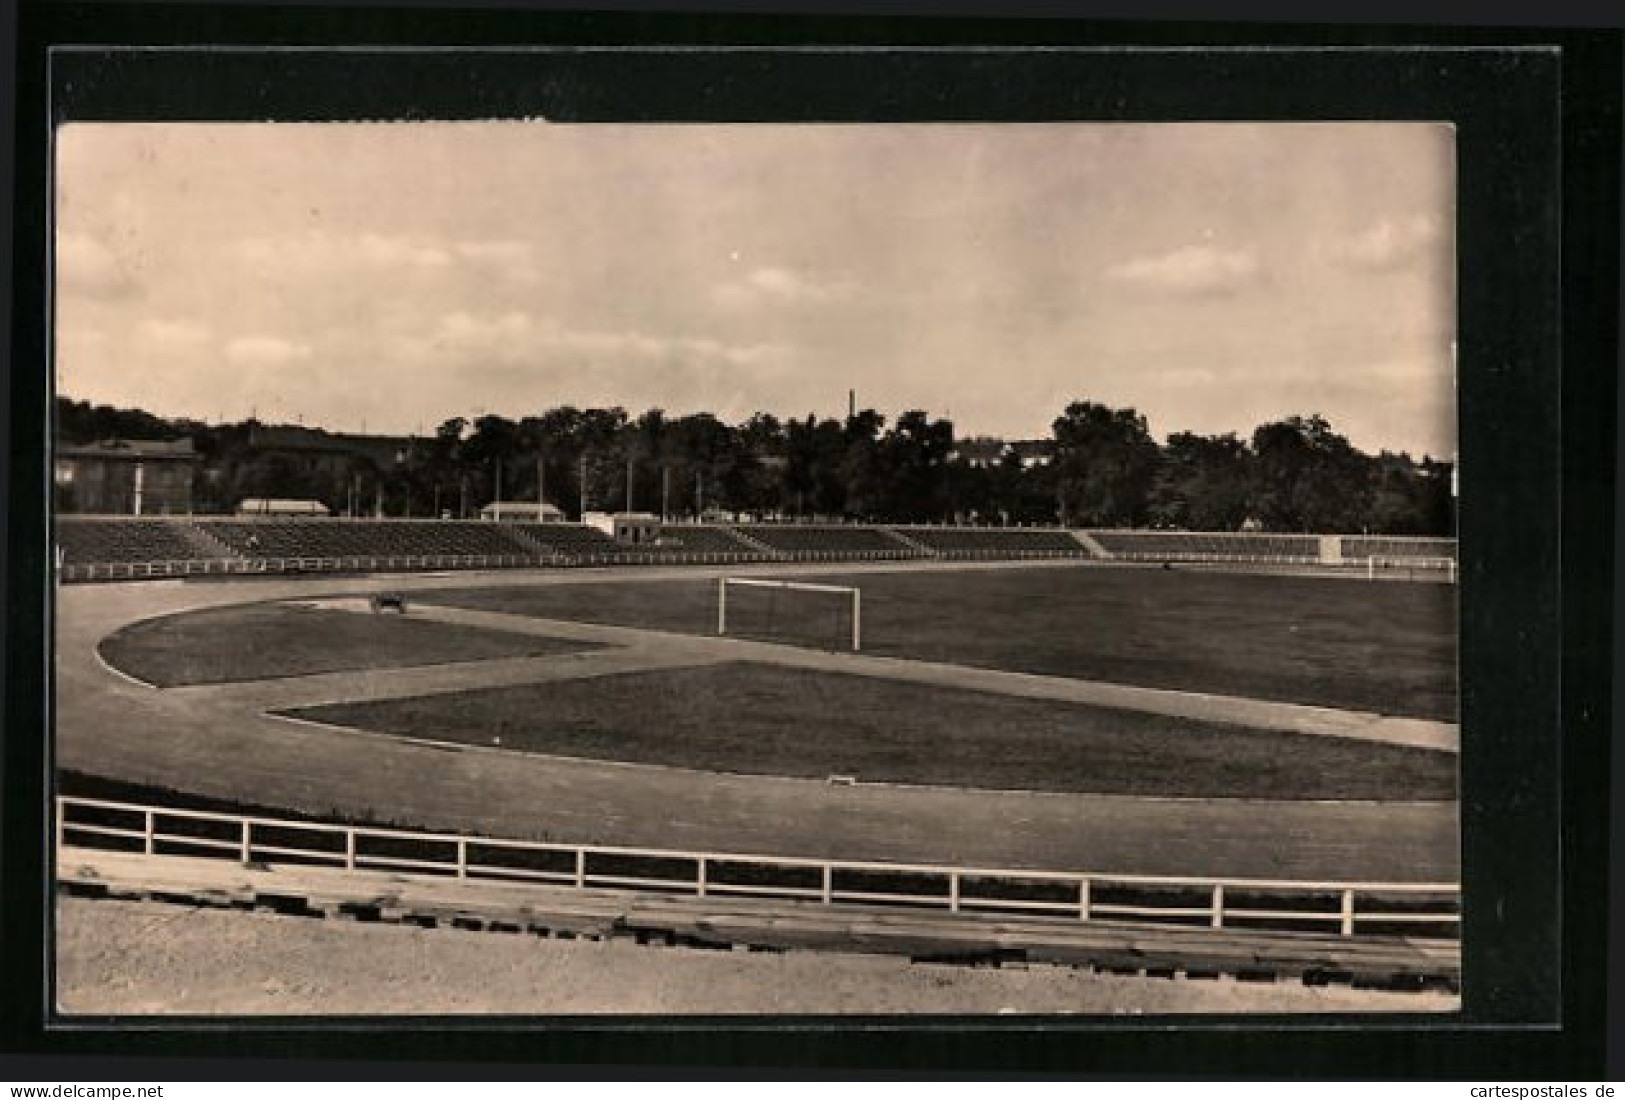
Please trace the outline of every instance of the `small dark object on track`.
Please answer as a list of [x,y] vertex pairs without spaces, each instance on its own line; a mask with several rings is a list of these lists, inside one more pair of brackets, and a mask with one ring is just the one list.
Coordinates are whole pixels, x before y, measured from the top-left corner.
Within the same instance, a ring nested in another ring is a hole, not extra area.
[[376,614],[386,611],[394,611],[399,614],[406,615],[408,602],[405,594],[398,592],[382,592],[373,594],[370,598],[370,607],[372,612]]

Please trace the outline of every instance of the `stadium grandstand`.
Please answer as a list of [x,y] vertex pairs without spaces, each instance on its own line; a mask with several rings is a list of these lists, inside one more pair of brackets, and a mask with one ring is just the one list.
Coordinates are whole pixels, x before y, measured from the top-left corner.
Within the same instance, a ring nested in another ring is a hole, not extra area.
[[1316,564],[1322,560],[1322,546],[1319,536],[1259,533],[1208,533],[1179,531],[1099,530],[1090,532],[1091,537],[1108,554],[1116,559],[1211,562],[1271,562],[1283,564]]
[[669,552],[685,552],[728,554],[743,554],[762,557],[769,557],[759,547],[747,541],[737,532],[728,527],[693,524],[667,524],[660,527],[658,547]]
[[1087,548],[1065,530],[1039,528],[976,528],[912,526],[892,529],[898,534],[919,545],[933,555],[948,558],[1010,557],[1031,556],[1083,557],[1089,554]]
[[626,548],[611,536],[596,528],[579,524],[530,524],[511,524],[509,530],[526,540],[527,544],[543,552],[571,557],[608,557],[620,555]]
[[284,558],[332,558],[366,556],[496,556],[524,554],[530,549],[505,536],[504,529],[493,524],[406,520],[345,521],[280,519],[255,521],[203,520],[196,525],[243,557]]
[[1455,540],[1442,538],[1407,538],[1383,536],[1345,536],[1341,538],[1342,555],[1345,559],[1360,561],[1370,558],[1389,561],[1422,560],[1456,560],[1457,546]]
[[884,528],[851,525],[750,524],[738,527],[739,531],[749,539],[780,555],[790,558],[816,559],[821,558],[903,558],[929,556],[923,550],[887,533]]
[[148,517],[60,515],[56,523],[57,563],[65,581],[224,572],[449,568],[498,568],[624,564],[713,564],[752,562],[1073,558],[1109,561],[1316,567],[1347,570],[1408,569],[1454,573],[1456,547],[1453,539],[1346,536],[904,525],[724,524],[663,524],[653,542],[627,543],[591,526],[572,523],[506,523],[418,519],[355,520],[301,517]]
[[199,561],[232,556],[230,548],[209,540],[195,524],[162,520],[117,517],[89,519],[63,517],[57,521],[56,536],[60,561],[68,565],[148,563],[166,561]]

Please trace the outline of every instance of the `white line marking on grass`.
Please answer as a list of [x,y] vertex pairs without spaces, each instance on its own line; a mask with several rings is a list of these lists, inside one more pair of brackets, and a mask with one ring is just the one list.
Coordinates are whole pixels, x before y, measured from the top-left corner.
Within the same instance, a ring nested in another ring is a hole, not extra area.
[[119,669],[108,662],[101,653],[100,640],[91,647],[93,655],[102,669],[116,677],[138,687],[153,691],[163,690],[158,684],[144,680],[132,674]]

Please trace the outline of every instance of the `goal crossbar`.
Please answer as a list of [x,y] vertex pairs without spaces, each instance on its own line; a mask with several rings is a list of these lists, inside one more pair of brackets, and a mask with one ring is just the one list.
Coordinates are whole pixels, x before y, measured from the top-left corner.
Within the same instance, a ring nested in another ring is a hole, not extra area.
[[854,587],[795,581],[753,578],[725,577],[720,579],[723,586],[731,585],[742,586],[787,589],[831,593],[856,593],[860,590]]
[[861,591],[857,587],[809,582],[743,577],[719,577],[718,582],[718,603],[717,634],[722,637],[727,631],[727,593],[730,585],[761,588],[813,592],[838,595],[851,595],[851,647],[854,652],[859,651],[861,643]]

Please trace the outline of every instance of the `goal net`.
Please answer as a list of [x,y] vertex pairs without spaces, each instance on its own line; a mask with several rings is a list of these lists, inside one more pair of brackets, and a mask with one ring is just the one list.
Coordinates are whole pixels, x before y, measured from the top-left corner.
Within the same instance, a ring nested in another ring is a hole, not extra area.
[[719,636],[732,636],[815,646],[826,649],[859,651],[861,644],[861,593],[856,587],[761,578],[722,577],[718,581],[716,597],[716,631]]

